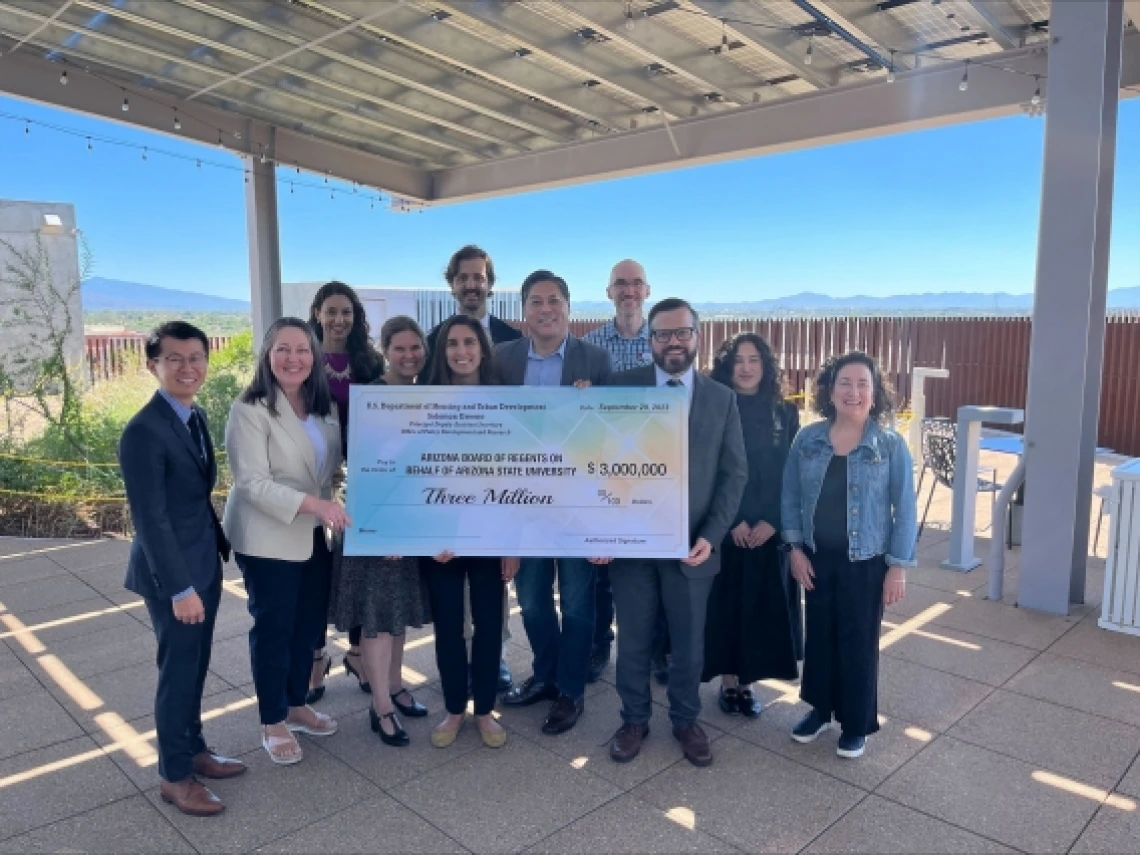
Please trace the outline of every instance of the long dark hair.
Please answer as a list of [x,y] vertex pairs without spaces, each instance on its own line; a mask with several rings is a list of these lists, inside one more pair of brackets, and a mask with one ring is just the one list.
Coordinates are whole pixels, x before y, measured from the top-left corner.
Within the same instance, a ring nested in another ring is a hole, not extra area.
[[836,417],[836,409],[831,399],[838,374],[847,365],[856,364],[863,365],[870,370],[873,380],[873,402],[869,415],[870,419],[882,424],[888,420],[894,409],[892,388],[882,373],[876,360],[862,351],[851,351],[843,355],[831,357],[822,365],[816,378],[812,402],[816,412],[832,422]]
[[290,327],[302,330],[306,333],[313,356],[313,366],[308,377],[302,385],[301,394],[307,413],[325,417],[331,413],[331,397],[326,374],[323,367],[323,354],[320,343],[311,325],[297,317],[284,317],[274,322],[267,331],[263,340],[258,357],[254,377],[239,399],[248,405],[263,400],[270,413],[275,416],[280,415],[276,405],[280,391],[271,367],[271,355],[277,334],[283,329]]
[[760,356],[762,367],[762,376],[757,393],[759,397],[769,400],[774,406],[783,402],[783,376],[774,352],[764,337],[754,332],[743,332],[722,343],[714,359],[714,363],[710,374],[711,378],[733,389],[733,378],[735,362],[740,346],[745,343],[751,343],[757,350]]
[[319,319],[325,301],[332,296],[343,296],[349,300],[353,314],[353,324],[346,341],[346,349],[352,373],[352,381],[356,383],[368,383],[384,372],[384,361],[382,355],[373,344],[370,338],[370,328],[363,305],[354,289],[340,281],[329,281],[317,291],[310,308],[311,325],[318,341],[323,342],[324,332]]
[[493,384],[492,361],[492,348],[491,343],[480,321],[462,314],[456,314],[446,320],[441,324],[432,356],[429,385],[454,385],[451,370],[447,363],[446,346],[449,333],[455,326],[463,326],[473,331],[479,343],[481,352],[481,360],[478,371],[479,385],[489,385]]

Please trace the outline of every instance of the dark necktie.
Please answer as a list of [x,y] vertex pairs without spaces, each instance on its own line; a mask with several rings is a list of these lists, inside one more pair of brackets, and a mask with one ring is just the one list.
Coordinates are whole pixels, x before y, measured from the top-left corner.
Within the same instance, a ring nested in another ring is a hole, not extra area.
[[203,435],[200,422],[200,418],[197,411],[192,411],[187,424],[193,440],[201,458],[205,461],[205,447],[203,439]]
[[672,378],[667,381],[666,385],[672,387],[680,387],[684,385],[681,380],[676,378]]

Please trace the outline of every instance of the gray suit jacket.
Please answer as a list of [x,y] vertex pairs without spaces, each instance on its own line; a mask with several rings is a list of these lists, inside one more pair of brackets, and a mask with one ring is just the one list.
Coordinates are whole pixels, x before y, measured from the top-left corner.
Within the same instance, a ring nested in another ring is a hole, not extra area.
[[[587,380],[597,386],[605,385],[612,372],[612,362],[609,351],[568,334],[564,356],[561,385],[568,386],[579,380]],[[493,375],[497,385],[524,385],[530,341],[529,336],[496,345],[493,352]]]
[[[697,567],[681,566],[686,575],[692,577],[715,576],[720,570],[720,547],[735,518],[747,483],[748,467],[739,413],[734,391],[695,371],[689,422],[689,505],[691,542],[704,537],[714,548],[709,559]],[[643,387],[656,385],[656,376],[653,364],[617,373],[611,376],[607,386]]]

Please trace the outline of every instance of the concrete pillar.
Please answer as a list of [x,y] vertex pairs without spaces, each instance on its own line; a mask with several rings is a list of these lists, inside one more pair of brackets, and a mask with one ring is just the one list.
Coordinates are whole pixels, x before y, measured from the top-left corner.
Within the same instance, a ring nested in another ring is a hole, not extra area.
[[1102,365],[1123,26],[1123,0],[1085,0],[1079,3],[1054,1],[1051,10],[1043,183],[1026,420],[1026,498],[1019,592],[1021,606],[1067,615],[1070,602],[1083,602]]
[[247,235],[250,266],[251,303],[255,353],[268,327],[282,315],[282,299],[277,198],[276,169],[272,159],[275,154],[275,129],[269,128],[265,146],[266,162],[262,164],[260,156],[250,155],[245,157],[245,168],[249,178],[246,188]]

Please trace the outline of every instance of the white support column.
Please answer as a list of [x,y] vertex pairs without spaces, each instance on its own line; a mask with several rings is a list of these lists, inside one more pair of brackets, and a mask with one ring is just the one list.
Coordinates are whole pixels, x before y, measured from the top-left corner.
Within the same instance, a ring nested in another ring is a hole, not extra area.
[[276,130],[269,127],[264,150],[268,159],[262,164],[259,157],[248,155],[244,158],[249,180],[246,186],[246,207],[254,347],[255,353],[268,327],[282,315],[282,301],[276,180],[274,160]]
[[1067,615],[1070,602],[1083,602],[1105,328],[1105,315],[1123,29],[1123,0],[1087,0],[1081,3],[1053,2],[1051,10],[1044,168],[1026,422],[1026,498],[1019,592],[1019,605]]

